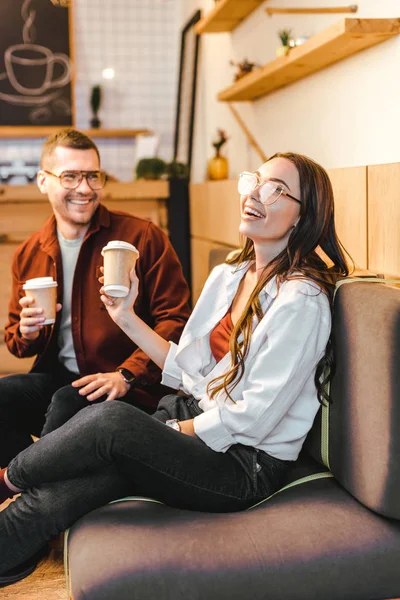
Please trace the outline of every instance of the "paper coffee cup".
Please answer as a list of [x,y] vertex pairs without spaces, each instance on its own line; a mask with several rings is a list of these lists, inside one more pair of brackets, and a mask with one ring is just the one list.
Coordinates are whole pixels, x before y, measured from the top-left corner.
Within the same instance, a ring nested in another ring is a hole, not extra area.
[[102,249],[102,254],[104,262],[104,290],[107,295],[114,297],[124,297],[128,295],[130,288],[130,281],[129,272],[135,265],[140,252],[130,243],[122,241],[115,240],[110,242]]
[[45,319],[43,324],[46,325],[55,323],[56,316],[57,282],[51,277],[38,277],[40,278],[29,279],[23,286],[27,297],[33,298],[35,302],[30,306],[42,308],[44,312],[43,315]]

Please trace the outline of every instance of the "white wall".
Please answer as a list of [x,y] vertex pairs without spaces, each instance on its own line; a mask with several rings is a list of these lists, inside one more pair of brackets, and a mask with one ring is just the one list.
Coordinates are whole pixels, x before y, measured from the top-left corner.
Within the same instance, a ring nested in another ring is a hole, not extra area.
[[[294,151],[308,155],[328,168],[400,161],[400,35],[353,56],[259,100],[254,102],[236,103],[235,106],[267,156],[277,151]],[[398,0],[358,0],[359,9],[357,15],[276,15],[269,18],[264,11],[268,4],[278,7],[347,5],[353,2],[326,0],[268,0],[231,33],[202,35],[195,132],[195,140],[193,174],[194,181],[204,180],[207,158],[213,155],[212,140],[218,127],[226,129],[231,139],[223,149],[230,162],[230,177],[236,177],[241,170],[257,168],[261,161],[249,145],[225,103],[219,103],[216,98],[218,92],[232,84],[235,70],[229,63],[232,58],[236,63],[245,59],[262,65],[275,58],[275,47],[280,43],[275,32],[282,28],[291,28],[295,37],[315,34],[345,17],[394,18],[400,17],[400,5]],[[197,8],[201,8],[204,16],[214,5],[213,0],[182,0],[182,22],[186,21]]]

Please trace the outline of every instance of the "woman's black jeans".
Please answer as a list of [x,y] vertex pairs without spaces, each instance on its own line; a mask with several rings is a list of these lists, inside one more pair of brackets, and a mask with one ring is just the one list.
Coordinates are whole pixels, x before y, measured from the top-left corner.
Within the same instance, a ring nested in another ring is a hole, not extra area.
[[25,491],[0,514],[0,574],[19,564],[35,553],[48,539],[66,529],[82,516],[111,501],[126,495],[143,495],[155,498],[171,506],[201,511],[226,512],[242,510],[273,493],[282,483],[289,464],[244,446],[234,446],[225,453],[215,452],[199,439],[185,435],[166,426],[163,421],[183,411],[188,419],[199,408],[194,400],[177,396],[168,396],[160,402],[160,410],[151,416],[124,402],[109,401],[83,409],[64,425],[20,453],[9,465],[8,474],[11,483]]

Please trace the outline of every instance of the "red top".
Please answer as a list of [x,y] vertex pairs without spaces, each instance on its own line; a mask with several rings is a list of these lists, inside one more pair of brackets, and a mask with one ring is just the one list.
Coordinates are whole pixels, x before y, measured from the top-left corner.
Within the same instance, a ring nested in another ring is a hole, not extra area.
[[231,309],[230,307],[227,313],[215,327],[210,334],[210,346],[212,354],[218,363],[229,351],[229,340],[234,326],[231,317]]

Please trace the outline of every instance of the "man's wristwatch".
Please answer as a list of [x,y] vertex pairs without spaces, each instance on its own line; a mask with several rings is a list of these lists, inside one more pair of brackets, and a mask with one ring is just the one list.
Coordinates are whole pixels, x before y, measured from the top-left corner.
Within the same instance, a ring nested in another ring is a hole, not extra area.
[[124,381],[132,387],[134,383],[136,378],[135,377],[128,369],[122,368],[118,368],[117,370],[120,374]]
[[172,428],[179,432],[181,432],[181,428],[178,419],[169,419],[171,420],[167,420],[165,423],[167,426]]

